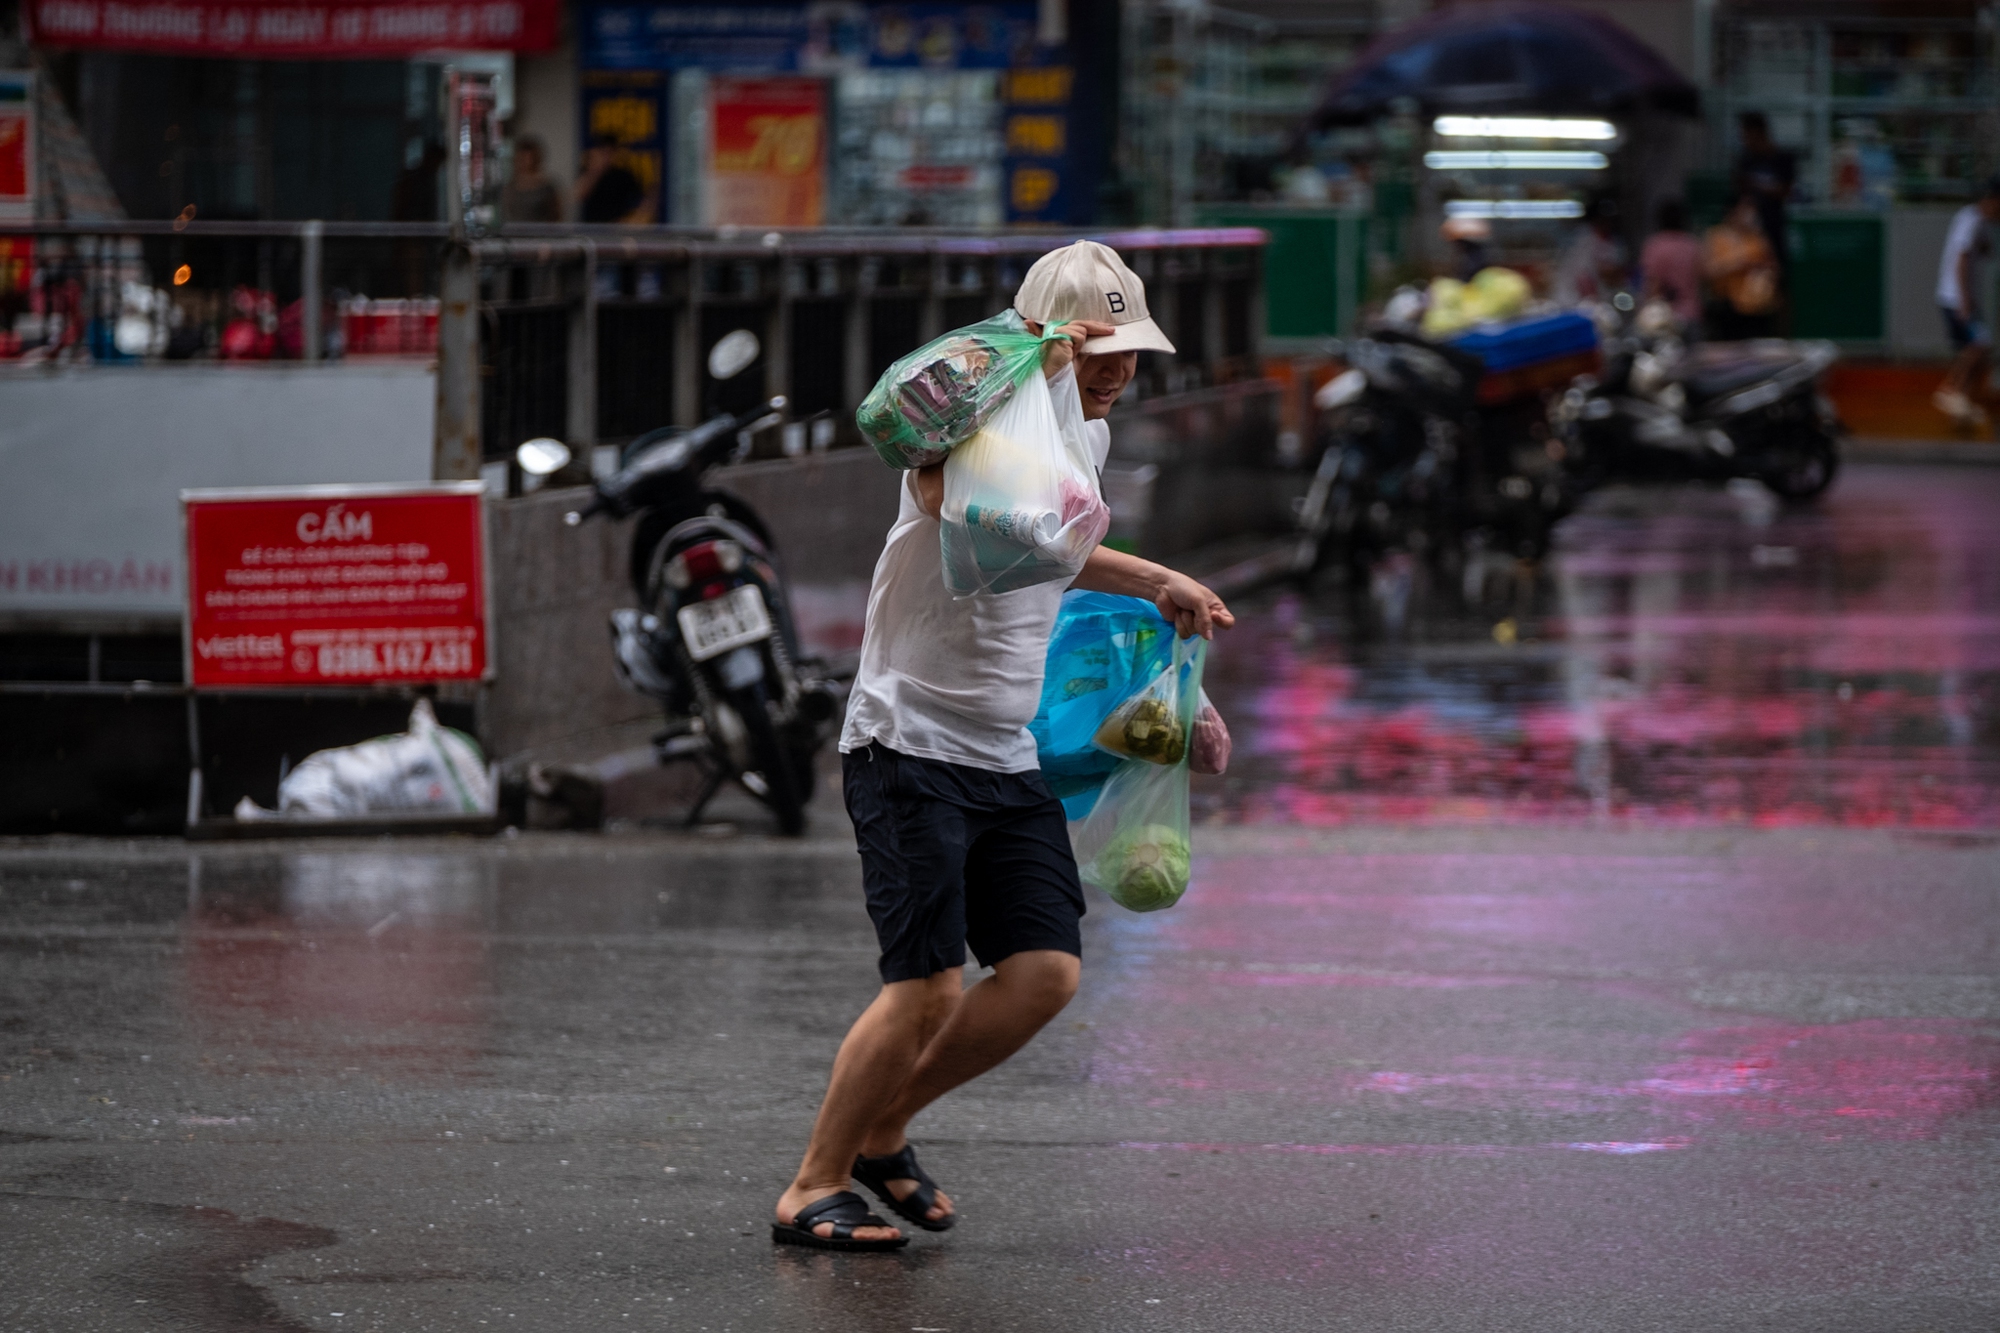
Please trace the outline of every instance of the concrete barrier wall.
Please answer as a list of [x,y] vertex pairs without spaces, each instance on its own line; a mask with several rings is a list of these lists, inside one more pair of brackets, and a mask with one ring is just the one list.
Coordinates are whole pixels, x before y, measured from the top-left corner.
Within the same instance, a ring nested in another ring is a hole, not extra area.
[[[489,507],[496,676],[483,708],[482,730],[495,758],[588,750],[592,734],[659,716],[656,703],[620,687],[614,669],[606,620],[614,608],[637,605],[626,572],[632,523],[595,519],[574,529],[563,524],[563,515],[583,502],[586,492],[570,489],[495,502]],[[768,523],[786,565],[807,649],[831,654],[858,647],[868,579],[896,510],[898,478],[869,451],[847,450],[816,458],[759,463],[720,470],[714,482],[744,497]]]
[[[626,574],[631,524],[595,520],[576,529],[563,526],[562,515],[582,502],[586,492],[573,489],[496,502],[490,507],[496,679],[487,696],[482,726],[495,758],[588,751],[592,735],[658,716],[653,702],[624,690],[615,680],[606,621],[613,608],[637,604]],[[1301,486],[1299,473],[1278,469],[1274,454],[1281,387],[1261,381],[1151,400],[1119,413],[1113,420],[1112,465],[1158,467],[1146,512],[1118,515],[1118,531],[1130,532],[1142,554],[1168,560],[1209,543],[1289,525],[1289,499]],[[897,508],[899,477],[867,449],[848,449],[817,457],[757,463],[719,470],[714,482],[745,498],[768,523],[786,567],[805,649],[837,660],[859,648],[869,580]]]

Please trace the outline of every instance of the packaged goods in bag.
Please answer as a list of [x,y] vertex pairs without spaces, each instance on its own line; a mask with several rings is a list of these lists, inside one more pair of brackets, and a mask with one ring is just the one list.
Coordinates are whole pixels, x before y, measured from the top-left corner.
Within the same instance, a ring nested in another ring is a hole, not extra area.
[[1160,765],[1178,765],[1188,756],[1189,742],[1195,726],[1199,696],[1200,652],[1183,652],[1182,644],[1201,640],[1177,641],[1172,662],[1143,688],[1112,709],[1093,735],[1093,744],[1110,754]]
[[1097,747],[1092,740],[1107,713],[1171,665],[1175,628],[1150,602],[1134,597],[1073,589],[1064,593],[1046,656],[1041,701],[1029,729],[1036,742],[1042,776],[1072,821],[1087,815],[1102,786],[1123,760]]
[[952,451],[945,464],[941,537],[944,583],[955,597],[1001,593],[1075,577],[1108,528],[1110,513],[1101,496],[1084,428],[1072,366],[1050,381],[1038,373],[1024,380],[980,429]]
[[1021,315],[1011,310],[943,335],[890,365],[857,409],[857,426],[887,464],[896,469],[918,468],[941,462],[957,446],[973,436],[999,410],[1016,387],[1041,370],[1043,343],[1049,335],[1030,333]]
[[[1072,842],[1083,881],[1104,890],[1117,904],[1139,912],[1162,910],[1179,901],[1189,885],[1191,862],[1188,755],[1183,743],[1181,758],[1168,765],[1136,757],[1122,762],[1104,786],[1089,814],[1072,828]],[[1190,705],[1199,692],[1205,642],[1197,639],[1177,642],[1172,673],[1180,680],[1178,688]]]

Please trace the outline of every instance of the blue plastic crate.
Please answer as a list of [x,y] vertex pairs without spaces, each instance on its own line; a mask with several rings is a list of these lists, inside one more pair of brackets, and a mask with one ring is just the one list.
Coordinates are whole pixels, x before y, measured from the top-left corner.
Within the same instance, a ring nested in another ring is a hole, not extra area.
[[1554,314],[1479,325],[1447,340],[1451,345],[1480,357],[1489,373],[1498,373],[1595,349],[1599,341],[1594,321],[1573,311]]

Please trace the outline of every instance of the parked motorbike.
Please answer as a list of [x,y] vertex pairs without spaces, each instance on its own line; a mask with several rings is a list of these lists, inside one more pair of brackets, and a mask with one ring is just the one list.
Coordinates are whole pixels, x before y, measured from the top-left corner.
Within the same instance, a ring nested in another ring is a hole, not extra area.
[[1551,412],[1551,422],[1563,447],[1565,470],[1587,487],[1616,479],[1758,479],[1784,499],[1807,500],[1825,491],[1838,471],[1841,424],[1831,404],[1817,390],[1818,379],[1839,357],[1832,342],[1768,339],[1687,347],[1671,333],[1634,332],[1607,342],[1602,375],[1579,377]]
[[[600,513],[636,518],[628,564],[639,607],[613,611],[610,627],[617,671],[627,687],[661,701],[667,725],[654,739],[661,762],[690,761],[702,769],[705,779],[686,821],[692,826],[724,784],[734,780],[771,810],[783,834],[799,835],[814,785],[815,755],[831,735],[838,696],[820,661],[802,656],[779,555],[764,523],[742,498],[705,484],[711,467],[747,456],[753,433],[780,420],[786,399],[777,396],[736,414],[722,413],[691,429],[664,428],[639,436],[623,451],[617,472],[594,482],[591,502],[565,517],[572,526]],[[709,357],[709,374],[719,382],[740,374],[759,356],[756,336],[740,330],[718,341]],[[568,463],[568,450],[556,441],[524,443],[516,457],[525,472],[546,476]]]
[[1389,326],[1333,349],[1350,367],[1315,395],[1326,443],[1312,481],[1300,503],[1295,569],[1307,574],[1338,559],[1346,561],[1353,581],[1393,554],[1445,556],[1457,563],[1473,552],[1506,551],[1509,558],[1539,556],[1554,519],[1567,509],[1567,490],[1552,480],[1524,474],[1506,423],[1488,422],[1476,396],[1484,368],[1479,357]]

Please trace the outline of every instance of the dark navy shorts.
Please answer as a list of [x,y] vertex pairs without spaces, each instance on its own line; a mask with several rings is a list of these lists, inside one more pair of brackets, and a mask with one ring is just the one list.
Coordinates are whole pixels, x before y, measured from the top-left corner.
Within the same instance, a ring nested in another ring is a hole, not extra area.
[[881,947],[880,970],[884,983],[923,978],[965,964],[967,945],[984,967],[1024,951],[1055,950],[1081,957],[1080,923],[1085,904],[1063,810],[1038,771],[1007,774],[905,755],[876,743],[843,755],[844,801],[855,828],[867,905]]
[[1984,322],[1976,318],[1969,320],[1963,318],[1955,308],[1940,305],[1940,311],[1945,321],[1948,337],[1955,351],[1961,351],[1969,345],[1989,345],[1990,339]]

